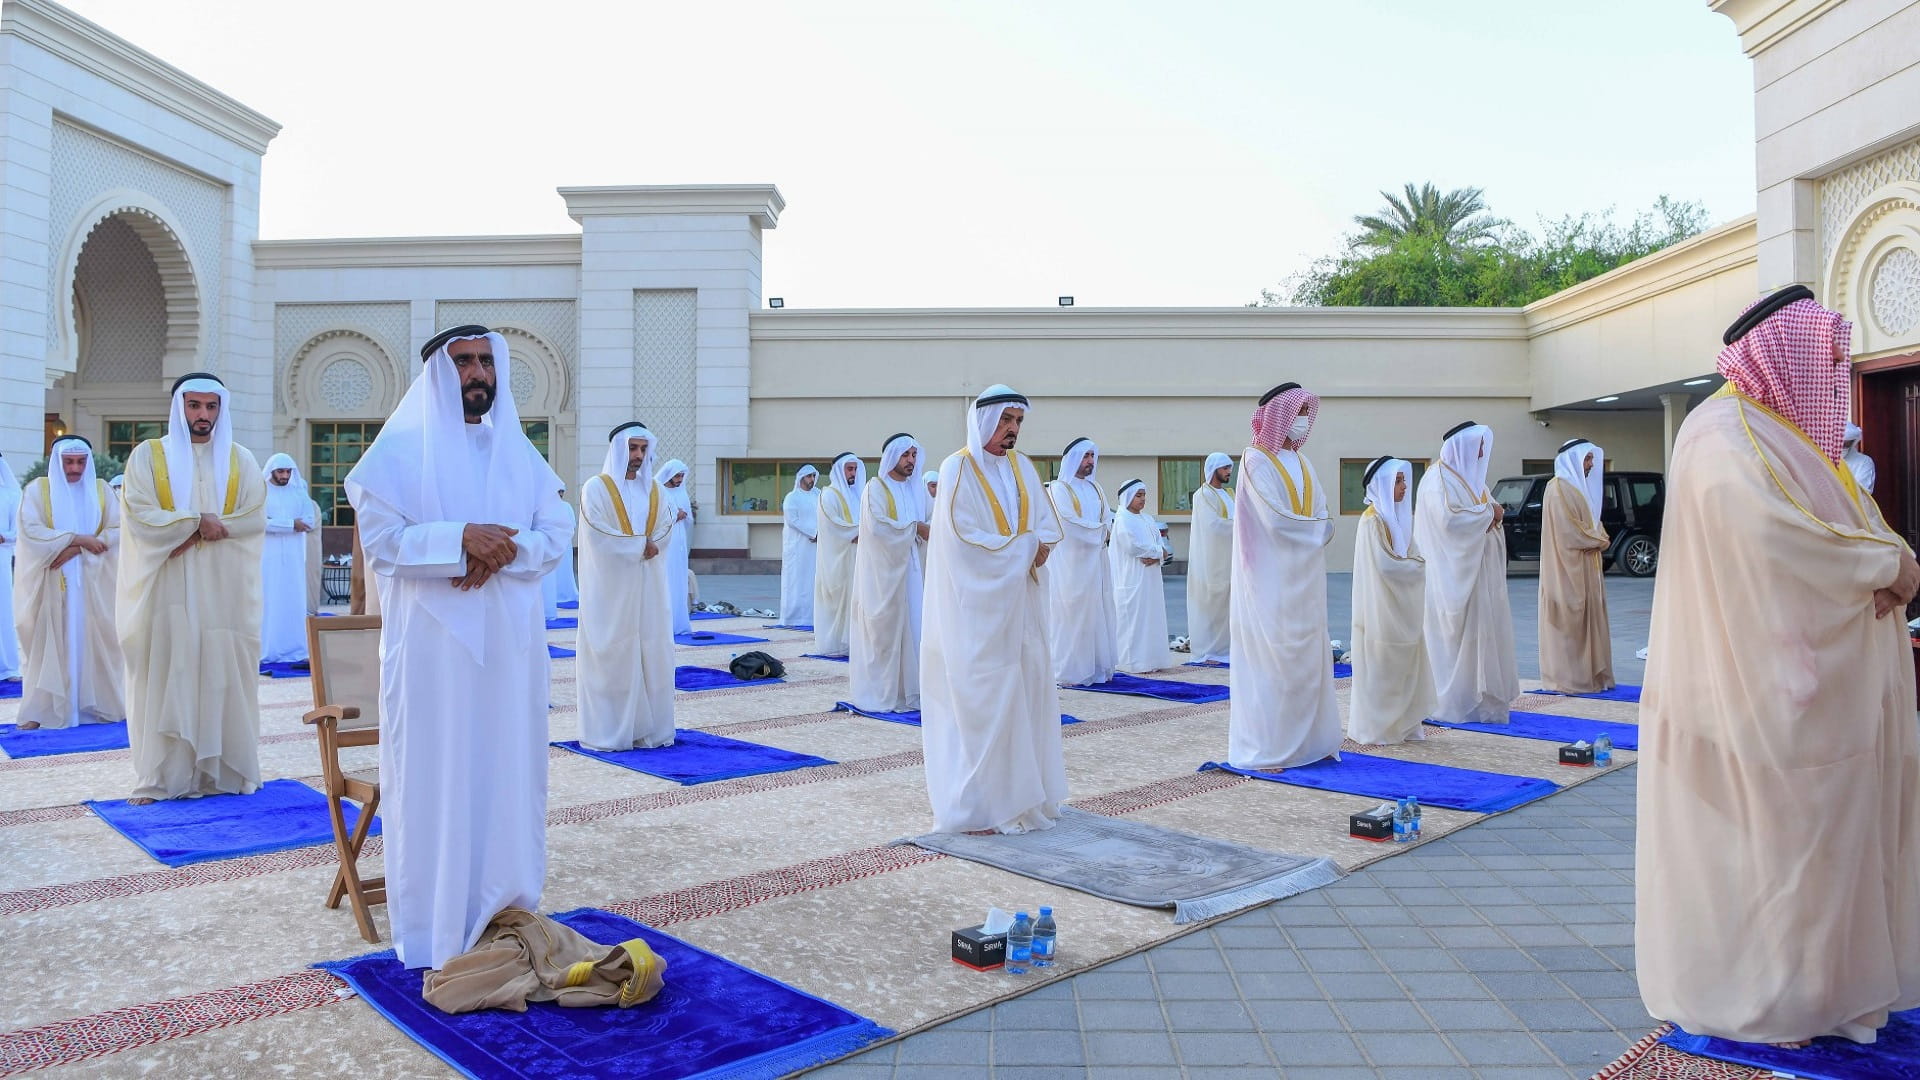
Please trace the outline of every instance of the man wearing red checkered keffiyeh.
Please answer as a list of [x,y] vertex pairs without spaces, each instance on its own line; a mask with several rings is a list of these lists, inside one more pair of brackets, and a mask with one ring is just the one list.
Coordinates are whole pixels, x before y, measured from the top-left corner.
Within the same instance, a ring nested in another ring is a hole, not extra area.
[[1326,546],[1333,534],[1326,495],[1309,461],[1300,452],[1317,419],[1318,398],[1295,383],[1284,383],[1263,395],[1252,417],[1253,444],[1245,450],[1234,502],[1229,630],[1232,652],[1228,763],[1238,768],[1262,770],[1296,767],[1337,755],[1342,736],[1327,635]]
[[1718,366],[1730,385],[1692,411],[1674,441],[1640,728],[1636,959],[1646,1009],[1696,1035],[1793,1046],[1824,1035],[1872,1043],[1893,1012],[1920,1007],[1920,730],[1916,730],[1912,650],[1900,611],[1920,590],[1920,565],[1840,464],[1848,406],[1849,324],[1797,285],[1753,305],[1725,334]]

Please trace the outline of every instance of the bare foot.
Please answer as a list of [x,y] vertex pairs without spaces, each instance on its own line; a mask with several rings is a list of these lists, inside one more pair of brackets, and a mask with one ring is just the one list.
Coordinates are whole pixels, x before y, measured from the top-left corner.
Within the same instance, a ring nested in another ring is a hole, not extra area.
[[16,730],[24,731],[40,729],[41,724],[36,721],[26,721],[16,725]]
[[128,804],[132,806],[144,806],[153,804],[156,800],[150,797],[132,797],[127,800]]
[[1782,1042],[1777,1042],[1770,1045],[1780,1049],[1791,1050],[1795,1050],[1807,1048],[1811,1044],[1811,1040],[1804,1041]]

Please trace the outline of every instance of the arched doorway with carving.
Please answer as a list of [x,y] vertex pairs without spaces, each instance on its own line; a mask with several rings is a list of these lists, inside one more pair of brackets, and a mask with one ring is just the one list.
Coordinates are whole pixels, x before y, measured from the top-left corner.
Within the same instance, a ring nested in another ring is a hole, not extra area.
[[1875,459],[1878,476],[1873,494],[1889,524],[1912,543],[1920,544],[1920,180],[1899,180],[1880,186],[1860,198],[1836,236],[1822,283],[1825,302],[1854,323],[1854,410],[1864,432],[1863,449]]
[[201,339],[199,291],[186,247],[157,211],[116,198],[86,216],[67,241],[61,294],[53,312],[46,409],[48,437],[77,432],[92,441],[101,453],[123,460],[134,445],[163,431],[167,410],[166,386],[170,378],[197,365]]

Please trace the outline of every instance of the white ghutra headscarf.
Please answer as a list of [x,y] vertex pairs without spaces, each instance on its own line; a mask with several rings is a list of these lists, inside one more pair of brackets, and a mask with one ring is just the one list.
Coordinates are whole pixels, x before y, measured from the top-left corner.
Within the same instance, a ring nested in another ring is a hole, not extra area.
[[192,373],[177,380],[173,387],[168,428],[161,441],[175,511],[191,511],[194,506],[194,465],[190,427],[186,419],[183,396],[187,393],[211,393],[219,395],[220,408],[209,439],[215,491],[223,496],[228,486],[232,455],[231,415],[229,391],[217,377],[206,373]]
[[1493,441],[1492,431],[1483,425],[1468,421],[1453,428],[1445,435],[1440,454],[1443,484],[1449,506],[1453,509],[1469,509],[1486,504],[1491,499],[1486,484]]
[[[1583,497],[1590,523],[1598,525],[1603,506],[1603,475],[1605,456],[1602,448],[1584,439],[1573,439],[1561,446],[1555,459],[1554,468],[1556,478],[1566,482]],[[1590,473],[1583,471],[1587,454],[1593,454],[1594,464]]]
[[[1365,502],[1386,527],[1390,551],[1395,557],[1405,559],[1408,555],[1412,539],[1412,505],[1414,496],[1410,462],[1384,455],[1370,464],[1364,475]],[[1403,474],[1408,481],[1404,498],[1396,501],[1394,497],[1395,479]]]
[[[829,466],[827,481],[830,489],[835,492],[843,499],[849,523],[856,524],[860,521],[861,497],[866,478],[866,467],[864,461],[850,451],[838,455]],[[858,467],[853,481],[848,481],[844,478],[845,464],[850,461]]]
[[[678,488],[669,487],[668,482],[677,476],[689,476],[688,466],[678,459],[670,459],[655,472],[653,478],[661,487],[663,500],[662,507],[671,518],[676,510],[689,513],[688,521],[679,524],[683,527],[690,527],[692,511],[688,480],[684,480]],[[653,452],[649,443],[649,456]]]
[[[96,485],[97,473],[91,446],[84,438],[69,436],[57,440],[50,449],[47,475],[51,516],[50,526],[55,531],[87,536],[95,534],[100,527],[101,509],[98,490]],[[67,481],[64,471],[64,457],[70,454],[85,454],[86,462],[82,479],[76,482]],[[77,567],[77,560],[68,562],[68,567]]]
[[[925,484],[916,479],[925,469],[925,451],[911,434],[899,433],[889,438],[884,444],[879,467],[879,478],[893,494],[900,519],[913,522],[927,522],[930,518],[930,506]],[[914,473],[904,482],[895,480],[890,473],[909,449],[918,451]]]
[[[612,430],[609,434],[609,442],[602,472],[613,480],[620,493],[622,501],[630,508],[637,503],[644,504],[650,497],[650,489],[657,444],[650,430],[640,421],[631,421]],[[630,459],[629,442],[637,437],[646,440],[641,463],[630,480],[625,477]]]

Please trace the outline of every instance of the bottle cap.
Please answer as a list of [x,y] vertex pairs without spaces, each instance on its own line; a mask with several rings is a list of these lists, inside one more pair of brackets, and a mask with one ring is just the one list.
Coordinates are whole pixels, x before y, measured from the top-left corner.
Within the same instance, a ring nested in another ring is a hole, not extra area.
[[1042,917],[1050,917],[1052,914],[1052,908],[1049,906],[1043,906],[1039,908],[1039,910]]
[[1016,915],[1016,920],[1024,919],[1028,919],[1030,915],[1025,911],[1019,911]]

